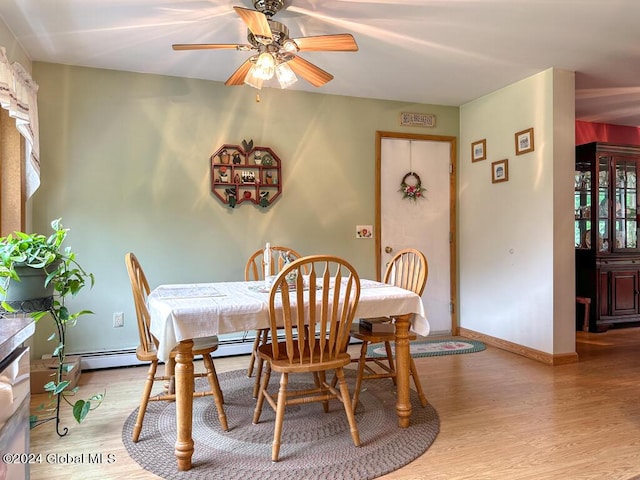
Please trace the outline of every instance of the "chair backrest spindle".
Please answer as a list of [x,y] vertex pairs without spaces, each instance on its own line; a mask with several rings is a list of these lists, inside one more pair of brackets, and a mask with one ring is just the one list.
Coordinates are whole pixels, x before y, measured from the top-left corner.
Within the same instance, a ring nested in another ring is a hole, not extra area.
[[276,338],[277,329],[285,332],[285,352],[280,351],[278,342],[272,342],[273,355],[277,359],[286,360],[291,364],[298,362],[315,363],[330,361],[346,351],[351,326],[360,295],[360,282],[357,272],[348,262],[335,256],[315,255],[301,258],[285,266],[275,280],[270,293],[269,308],[272,338]]
[[[265,267],[264,250],[257,250],[251,255],[246,264],[245,269],[245,281],[255,281],[264,279]],[[271,254],[272,275],[277,275],[285,265],[284,260],[281,254],[284,253],[289,252],[290,256],[295,259],[302,257],[297,251],[284,246],[270,246]]]
[[414,292],[421,296],[424,291],[428,276],[428,263],[424,254],[418,250],[410,248],[397,252],[388,265],[384,277],[384,283],[391,284]]

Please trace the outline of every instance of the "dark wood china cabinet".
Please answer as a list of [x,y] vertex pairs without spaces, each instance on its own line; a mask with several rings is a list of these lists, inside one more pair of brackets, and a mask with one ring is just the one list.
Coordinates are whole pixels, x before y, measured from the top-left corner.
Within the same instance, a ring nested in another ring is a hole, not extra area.
[[593,332],[603,331],[612,326],[636,322],[640,322],[640,251],[638,239],[638,176],[640,165],[640,146],[621,145],[596,142],[576,146],[575,189],[574,198],[575,218],[574,227],[576,254],[576,296],[591,298],[589,330]]

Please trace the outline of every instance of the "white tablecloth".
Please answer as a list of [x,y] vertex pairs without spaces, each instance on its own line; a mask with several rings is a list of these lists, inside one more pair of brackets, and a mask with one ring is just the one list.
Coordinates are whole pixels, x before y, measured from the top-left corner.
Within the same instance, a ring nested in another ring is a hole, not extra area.
[[[180,341],[197,338],[269,327],[268,302],[269,294],[262,281],[256,282],[221,282],[217,283],[161,285],[151,292],[148,299],[148,305],[151,317],[150,331],[159,341],[158,358],[163,361],[167,360],[171,351]],[[417,294],[400,288],[362,279],[360,298],[355,319],[383,316],[392,316],[413,313],[412,330],[420,335],[426,336],[430,331],[421,299]]]

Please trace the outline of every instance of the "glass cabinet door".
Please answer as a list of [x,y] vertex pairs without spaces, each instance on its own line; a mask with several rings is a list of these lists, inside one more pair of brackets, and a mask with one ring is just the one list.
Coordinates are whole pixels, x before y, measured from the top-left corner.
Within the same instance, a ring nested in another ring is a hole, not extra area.
[[591,165],[585,162],[576,164],[575,175],[574,202],[575,216],[574,230],[575,236],[575,246],[579,249],[590,249],[592,238],[591,232],[592,226],[591,218],[592,190]]
[[638,222],[637,217],[638,200],[637,191],[637,163],[635,159],[622,157],[615,159],[614,166],[614,176],[615,186],[613,190],[615,205],[611,212],[614,217],[614,225],[613,250],[638,250],[637,226]]
[[609,210],[610,204],[609,198],[610,184],[610,157],[604,156],[598,156],[598,183],[597,187],[598,203],[598,250],[601,252],[609,251],[610,247],[610,214]]

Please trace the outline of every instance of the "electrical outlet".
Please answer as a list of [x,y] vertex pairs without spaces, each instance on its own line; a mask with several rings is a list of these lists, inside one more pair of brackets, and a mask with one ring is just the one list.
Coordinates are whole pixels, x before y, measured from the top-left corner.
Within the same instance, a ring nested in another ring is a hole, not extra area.
[[113,327],[116,328],[123,327],[124,325],[124,316],[123,312],[115,312],[113,315]]

